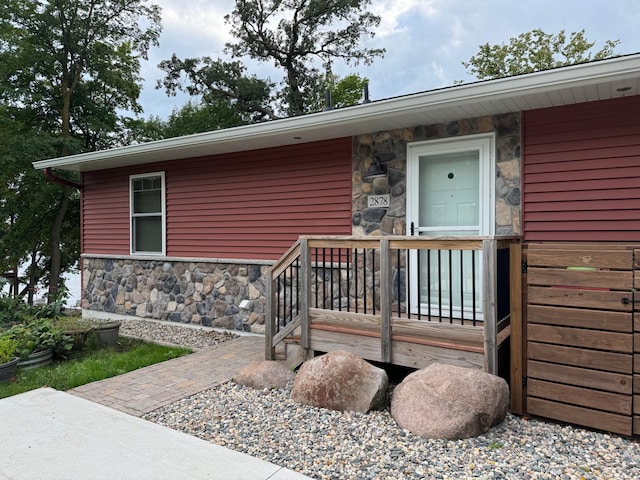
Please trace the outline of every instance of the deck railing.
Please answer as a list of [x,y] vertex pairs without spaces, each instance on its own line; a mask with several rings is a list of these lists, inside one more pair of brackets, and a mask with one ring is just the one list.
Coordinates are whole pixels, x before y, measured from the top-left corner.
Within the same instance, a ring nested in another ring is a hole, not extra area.
[[401,338],[407,341],[423,327],[438,324],[441,332],[445,330],[469,337],[469,331],[482,337],[485,370],[496,373],[497,369],[497,347],[500,333],[509,326],[511,307],[510,303],[511,245],[520,245],[517,237],[463,237],[440,238],[393,237],[301,237],[271,270],[268,297],[266,343],[266,358],[274,358],[276,346],[295,333],[303,349],[311,348],[312,322],[329,323],[343,331],[380,336],[380,360],[393,363],[392,340]]

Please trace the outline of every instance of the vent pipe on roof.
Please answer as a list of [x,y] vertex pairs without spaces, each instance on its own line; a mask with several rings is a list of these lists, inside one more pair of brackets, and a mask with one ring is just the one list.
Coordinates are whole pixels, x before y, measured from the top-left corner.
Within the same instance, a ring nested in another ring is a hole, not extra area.
[[365,104],[370,103],[371,101],[369,97],[369,86],[368,82],[365,82],[364,85],[364,99],[362,103]]
[[52,182],[68,186],[74,188],[78,190],[82,190],[82,185],[55,175],[50,167],[48,167],[43,170],[44,176]]
[[333,109],[332,104],[332,98],[330,89],[326,89],[325,92],[325,106],[324,111],[329,111]]

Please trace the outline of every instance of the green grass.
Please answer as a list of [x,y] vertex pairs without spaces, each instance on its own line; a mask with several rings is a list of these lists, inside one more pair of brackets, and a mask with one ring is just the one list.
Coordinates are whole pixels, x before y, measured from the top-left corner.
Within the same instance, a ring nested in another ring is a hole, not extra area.
[[95,381],[126,373],[136,369],[191,353],[191,349],[180,347],[172,347],[148,343],[138,340],[120,337],[116,347],[72,353],[71,357],[67,360],[55,362],[51,365],[27,370],[18,369],[16,381],[0,384],[0,399],[42,387],[49,387],[59,390],[66,390]]

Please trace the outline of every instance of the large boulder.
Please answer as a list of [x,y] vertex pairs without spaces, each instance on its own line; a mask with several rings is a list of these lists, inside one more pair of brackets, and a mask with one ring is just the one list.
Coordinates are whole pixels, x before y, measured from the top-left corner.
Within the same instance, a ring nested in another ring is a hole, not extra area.
[[479,435],[503,421],[508,411],[510,398],[508,385],[502,378],[473,369],[441,364],[433,364],[407,376],[394,390],[391,402],[391,414],[400,427],[408,430],[421,437],[440,439],[461,439]]
[[263,361],[250,364],[244,368],[234,377],[234,381],[239,384],[251,387],[257,389],[285,388],[289,383],[293,381],[295,374],[281,363],[276,361],[268,361]]
[[334,351],[305,362],[296,374],[291,395],[294,401],[304,404],[324,408],[342,411],[354,411],[366,413],[368,410],[385,408],[386,403],[388,384],[388,378],[385,371],[370,364],[358,357],[345,351]]

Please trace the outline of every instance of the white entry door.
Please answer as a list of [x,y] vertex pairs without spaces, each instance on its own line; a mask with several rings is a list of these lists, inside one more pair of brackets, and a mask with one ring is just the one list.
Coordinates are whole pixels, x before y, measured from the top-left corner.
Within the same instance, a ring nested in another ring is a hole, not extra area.
[[[484,135],[452,140],[428,142],[409,146],[407,174],[408,182],[407,213],[408,234],[435,237],[491,235],[493,231],[493,164],[493,135]],[[410,288],[411,309],[439,317],[474,318],[479,319],[482,308],[481,265],[479,251],[441,251],[432,250],[412,253]]]

